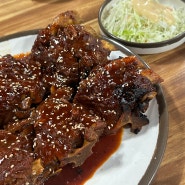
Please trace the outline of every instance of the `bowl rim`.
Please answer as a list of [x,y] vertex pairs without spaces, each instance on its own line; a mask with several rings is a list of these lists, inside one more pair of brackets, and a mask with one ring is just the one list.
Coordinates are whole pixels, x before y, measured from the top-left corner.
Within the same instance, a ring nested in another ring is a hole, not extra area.
[[[101,32],[108,37],[112,38],[112,39],[116,40],[121,43],[131,47],[146,48],[155,48],[160,47],[167,46],[171,44],[175,43],[185,38],[185,31],[181,33],[170,39],[158,42],[144,43],[131,42],[120,38],[114,35],[109,32],[105,28],[102,23],[101,18],[103,11],[107,4],[111,2],[113,0],[106,0],[101,6],[98,13],[98,22],[100,29]],[[185,2],[183,0],[181,1],[185,3]]]

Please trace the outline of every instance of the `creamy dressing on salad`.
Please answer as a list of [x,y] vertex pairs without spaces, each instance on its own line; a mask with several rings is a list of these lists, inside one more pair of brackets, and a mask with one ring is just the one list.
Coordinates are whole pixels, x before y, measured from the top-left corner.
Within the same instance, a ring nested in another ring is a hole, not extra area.
[[172,13],[172,9],[166,6],[161,4],[155,0],[132,0],[132,4],[134,9],[138,14],[147,18],[151,21],[154,22],[159,22],[161,19],[167,23],[167,24],[172,25],[175,21],[175,19]]

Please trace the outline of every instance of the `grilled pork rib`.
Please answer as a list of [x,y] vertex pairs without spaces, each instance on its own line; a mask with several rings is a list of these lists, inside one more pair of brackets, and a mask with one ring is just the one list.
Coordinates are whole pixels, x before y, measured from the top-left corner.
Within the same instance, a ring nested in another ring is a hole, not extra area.
[[29,117],[31,110],[31,105],[40,103],[42,100],[45,92],[45,88],[42,82],[40,74],[40,67],[38,63],[34,61],[34,62],[29,61],[25,58],[17,59],[10,55],[6,55],[0,59],[0,88],[1,86],[0,93],[0,128],[1,128],[10,121],[14,122],[18,119],[21,119]]
[[148,124],[148,120],[144,113],[148,107],[148,102],[157,95],[155,85],[162,81],[160,77],[150,69],[146,69],[136,57],[129,57],[112,60],[107,60],[111,50],[115,47],[97,37],[95,33],[92,29],[79,25],[79,19],[75,12],[69,11],[61,14],[53,20],[53,23],[40,31],[35,41],[30,54],[22,57],[16,58],[10,55],[5,56],[0,59],[0,81],[1,85],[0,94],[0,128],[0,185],[41,185],[51,176],[59,172],[67,164],[71,163],[75,166],[80,166],[92,152],[92,147],[99,141],[100,137],[109,134],[114,134],[122,127],[126,125],[131,125],[131,131],[137,133],[141,129],[143,125]]
[[148,107],[149,100],[156,96],[156,90],[154,84],[150,79],[155,75],[155,82],[159,83],[161,80],[154,72],[150,70],[145,68],[135,57],[127,57],[125,58],[119,59],[111,61],[103,67],[99,67],[98,71],[92,72],[86,79],[81,81],[79,87],[78,91],[74,99],[74,102],[82,103],[84,106],[89,107],[97,114],[103,118],[107,124],[107,129],[103,132],[112,133],[117,132],[120,127],[127,124],[131,123],[131,130],[134,132],[138,132],[142,126],[148,123],[147,118],[143,114]]

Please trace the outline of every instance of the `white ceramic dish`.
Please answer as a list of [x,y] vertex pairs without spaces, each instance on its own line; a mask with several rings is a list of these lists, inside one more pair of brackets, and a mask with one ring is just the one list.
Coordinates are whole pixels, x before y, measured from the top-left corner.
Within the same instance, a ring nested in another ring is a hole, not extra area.
[[[142,43],[130,42],[119,38],[108,32],[104,27],[102,23],[102,16],[105,12],[105,8],[109,3],[115,1],[113,0],[106,0],[102,5],[100,9],[98,18],[100,30],[101,34],[111,38],[125,45],[126,46],[135,53],[140,54],[151,54],[160,53],[171,50],[179,46],[185,42],[185,29],[184,32],[183,32],[171,39],[162,41],[161,42],[147,43]],[[185,1],[183,0],[175,0],[177,1],[171,0],[158,0],[160,3],[166,5],[170,7],[177,8],[183,7],[185,11]]]
[[[151,101],[148,111],[146,113],[151,123],[145,127],[136,135],[130,132],[129,128],[124,130],[124,136],[120,146],[118,150],[97,170],[93,177],[86,182],[86,185],[113,185],[111,184],[122,185],[124,184],[129,185],[149,185],[151,182],[159,166],[163,156],[165,150],[168,132],[168,116],[166,104],[162,89],[159,85],[157,98]],[[13,55],[21,53],[30,51],[33,43],[36,36],[37,31],[30,31],[28,32],[20,33],[5,37],[0,39],[0,55],[2,56],[9,53]],[[106,39],[117,46],[118,50],[111,53],[110,58],[116,58],[120,56],[125,56],[136,55],[130,51],[130,50],[115,41],[108,39]],[[58,185],[62,183],[59,179],[56,184],[51,185]],[[145,62],[141,60],[143,63]]]

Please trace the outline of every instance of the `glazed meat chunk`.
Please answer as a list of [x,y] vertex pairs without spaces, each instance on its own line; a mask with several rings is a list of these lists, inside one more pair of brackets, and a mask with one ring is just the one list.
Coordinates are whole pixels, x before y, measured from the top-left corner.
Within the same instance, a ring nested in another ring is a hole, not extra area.
[[[107,63],[107,58],[110,53],[108,46],[106,49],[102,40],[94,36],[95,33],[93,29],[88,28],[81,25],[69,24],[67,20],[71,18],[69,12],[62,14],[48,26],[40,31],[36,39],[32,48],[31,55],[32,60],[39,62],[41,65],[44,83],[49,87],[53,85],[53,86],[60,87],[64,85],[73,86],[73,87],[77,86],[80,80],[87,77],[89,73],[95,66],[99,65],[103,65]],[[61,20],[65,23],[63,25]]]
[[[154,83],[162,81],[160,80],[162,79],[151,70],[146,69],[135,57],[125,57],[127,58],[117,59],[112,61],[103,67],[98,68],[98,70],[92,71],[89,76],[89,77],[81,81],[79,87],[78,91],[75,96],[74,101],[76,103],[81,103],[87,107],[91,107],[101,118],[106,120],[107,126],[107,133],[114,133],[122,126],[127,124],[131,124],[131,130],[134,132],[138,132],[142,126],[148,123],[147,118],[143,114],[147,109],[149,100],[156,96],[156,89]],[[153,82],[148,80],[153,78]]]
[[40,66],[37,62],[28,62],[26,58],[18,59],[10,55],[6,55],[0,59],[0,115],[0,126],[1,128],[5,125],[10,121],[14,122],[17,119],[22,119],[30,116],[30,109],[32,105],[41,102],[45,92],[45,89],[39,76]]
[[71,162],[74,166],[78,166],[82,164],[88,156],[92,153],[91,149],[99,139],[106,125],[100,118],[91,111],[87,109],[84,109],[83,105],[79,105],[73,104],[69,102],[71,89],[69,88],[64,88],[60,89],[57,89],[56,92],[49,97],[41,104],[40,104],[36,110],[34,125],[35,132],[36,136],[33,144],[36,160],[40,160],[40,163],[44,170],[41,174],[36,174],[43,177],[41,178],[46,179],[65,165]]
[[0,130],[0,185],[22,185],[28,183],[28,184],[32,182],[31,178],[32,174],[32,170],[33,154],[31,151],[30,143],[28,141],[25,137],[19,136],[14,135],[9,132],[4,130]]

